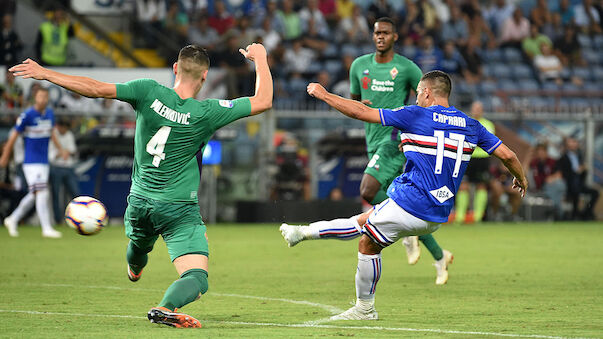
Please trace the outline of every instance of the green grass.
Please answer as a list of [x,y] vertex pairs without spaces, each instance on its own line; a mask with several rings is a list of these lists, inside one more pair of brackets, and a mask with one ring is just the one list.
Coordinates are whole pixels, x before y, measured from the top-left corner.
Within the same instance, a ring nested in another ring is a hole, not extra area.
[[[201,320],[204,326],[202,330],[181,330],[150,324],[146,319],[146,312],[160,300],[165,289],[177,277],[163,242],[159,240],[141,280],[134,285],[126,278],[125,249],[127,241],[121,227],[111,227],[93,237],[83,237],[63,228],[64,238],[55,240],[41,238],[39,228],[20,227],[20,238],[9,238],[5,229],[0,229],[0,337],[46,338],[117,337],[141,338],[154,337],[328,337],[349,336],[365,338],[386,337],[478,338],[490,336],[486,333],[575,337],[603,337],[603,226],[595,223],[558,223],[554,224],[491,224],[480,226],[446,226],[434,234],[441,245],[455,253],[455,262],[450,268],[450,280],[446,286],[436,286],[433,260],[424,248],[419,264],[412,266],[407,265],[402,243],[397,243],[383,252],[383,274],[377,290],[376,304],[381,320],[361,322],[325,322],[322,327],[286,327],[331,316],[328,306],[293,303],[278,298],[322,304],[346,310],[355,298],[354,277],[356,266],[357,241],[327,240],[307,242],[288,249],[275,225],[209,225],[210,253],[210,291],[200,300],[182,309]],[[413,331],[409,329],[440,330],[445,332]],[[358,326],[380,327],[380,329],[357,329]]]

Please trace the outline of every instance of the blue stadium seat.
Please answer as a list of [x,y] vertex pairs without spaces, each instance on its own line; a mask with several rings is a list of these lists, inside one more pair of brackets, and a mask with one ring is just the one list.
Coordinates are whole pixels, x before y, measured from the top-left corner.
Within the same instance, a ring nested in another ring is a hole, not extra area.
[[511,78],[512,76],[511,68],[512,67],[507,64],[503,63],[496,63],[492,65],[493,76],[497,78],[502,79]]
[[346,45],[344,45],[341,49],[341,54],[346,55],[350,55],[354,57],[354,58],[361,55],[363,53],[362,52],[361,48],[348,44]]
[[309,65],[307,71],[306,69],[306,73],[307,73],[315,74],[323,70],[323,66],[321,62],[315,61]]
[[580,90],[580,87],[579,87],[571,82],[565,82],[561,87],[561,88],[563,91],[576,92]]
[[373,53],[375,52],[375,48],[373,44],[366,44],[362,46],[362,54],[368,54]]
[[540,89],[539,83],[535,80],[533,78],[529,79],[524,79],[516,81],[518,85],[519,89],[526,91],[535,91]]
[[324,69],[333,77],[335,76],[341,71],[342,67],[342,62],[338,60],[328,60],[330,61],[326,61],[324,65]]
[[591,78],[596,81],[602,81],[603,79],[603,66],[598,66],[596,67],[595,67],[592,73],[593,77]]
[[503,80],[499,80],[497,84],[499,89],[506,91],[510,91],[519,89],[517,84],[515,81],[508,79],[501,79]]
[[492,81],[482,81],[479,85],[479,90],[482,96],[488,96],[495,92],[498,88],[496,82]]
[[484,59],[489,61],[487,62],[501,62],[504,60],[504,56],[502,50],[497,48],[495,49],[486,49],[483,54]]
[[518,63],[523,61],[523,58],[521,53],[518,49],[514,48],[508,47],[504,49],[504,55],[507,62],[512,63]]
[[603,48],[603,35],[599,34],[600,35],[597,35],[593,38],[595,47],[599,49]]
[[329,44],[329,45],[322,53],[322,55],[326,58],[335,58],[339,56],[339,52],[337,46],[334,44]]
[[553,82],[545,82],[542,84],[542,88],[543,90],[552,91],[556,91],[560,89],[558,85]]
[[581,47],[585,48],[589,48],[592,47],[592,41],[588,35],[581,34],[577,34],[577,39]]
[[592,91],[592,92],[601,90],[601,88],[600,84],[596,81],[585,81],[583,86],[584,90],[588,91]]
[[582,55],[589,65],[595,65],[601,63],[601,62],[600,58],[603,57],[603,55],[601,55],[595,50],[588,48],[584,48],[582,51]]
[[513,76],[517,79],[533,79],[534,77],[531,67],[525,64],[515,64],[517,65],[512,66],[513,74]]
[[493,69],[493,65],[488,63],[485,63],[482,68],[484,77],[489,78],[495,77],[494,76]]
[[574,67],[571,72],[571,75],[574,76],[587,80],[591,78],[591,72],[588,68],[582,67]]

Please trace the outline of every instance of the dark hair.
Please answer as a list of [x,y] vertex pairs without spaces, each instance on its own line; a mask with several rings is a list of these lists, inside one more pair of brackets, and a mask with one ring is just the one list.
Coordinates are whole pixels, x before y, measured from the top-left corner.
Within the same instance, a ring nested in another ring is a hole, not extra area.
[[426,73],[422,76],[421,81],[429,81],[431,84],[431,88],[433,92],[437,95],[442,96],[448,98],[450,95],[452,87],[450,78],[448,74],[442,71],[435,70]]
[[392,25],[392,28],[395,32],[396,28],[396,24],[394,20],[392,18],[388,17],[380,17],[382,18],[378,18],[375,22],[375,24],[379,22],[383,22],[388,23]]
[[206,68],[209,68],[210,63],[208,54],[205,48],[198,45],[191,44],[184,47],[180,50],[178,57],[179,61],[186,59],[188,59],[194,63]]

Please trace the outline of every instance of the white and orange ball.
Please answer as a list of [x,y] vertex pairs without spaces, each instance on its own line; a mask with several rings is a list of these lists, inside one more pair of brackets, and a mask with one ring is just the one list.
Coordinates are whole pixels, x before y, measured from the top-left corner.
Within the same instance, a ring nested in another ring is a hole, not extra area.
[[68,225],[76,230],[76,232],[82,235],[93,235],[101,231],[106,226],[108,218],[105,206],[98,200],[92,197],[86,196],[80,196],[73,199],[67,206],[65,213],[65,220]]

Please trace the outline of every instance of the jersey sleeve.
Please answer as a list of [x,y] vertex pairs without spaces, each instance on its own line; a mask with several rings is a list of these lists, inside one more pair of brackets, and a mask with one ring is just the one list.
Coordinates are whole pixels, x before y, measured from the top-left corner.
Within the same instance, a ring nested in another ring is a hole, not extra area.
[[477,145],[489,154],[492,154],[496,148],[502,144],[501,140],[493,134],[488,131],[481,123],[477,123],[475,127],[479,130],[477,134],[478,138]]
[[416,92],[417,87],[419,82],[423,75],[422,71],[421,70],[417,64],[411,61],[410,64],[409,70],[408,84],[410,88]]
[[22,112],[17,119],[15,126],[15,130],[20,133],[23,133],[27,124],[28,118],[28,116],[27,112]]
[[357,72],[356,71],[358,63],[356,58],[356,60],[351,64],[349,73],[350,89],[350,93],[354,95],[360,95],[361,93],[360,85],[358,77],[356,76]]
[[392,126],[397,128],[401,130],[407,130],[410,124],[413,120],[413,116],[415,115],[415,111],[416,106],[404,106],[399,108],[391,109],[379,109],[381,121],[382,126]]
[[132,105],[135,110],[139,101],[149,92],[150,88],[156,84],[156,81],[149,79],[137,79],[124,83],[120,83],[116,84],[116,99],[126,102]]
[[208,106],[210,114],[210,124],[214,131],[228,124],[241,118],[248,117],[251,113],[251,104],[249,98],[245,97],[246,98],[240,98],[233,100],[227,100],[209,99],[205,101]]

